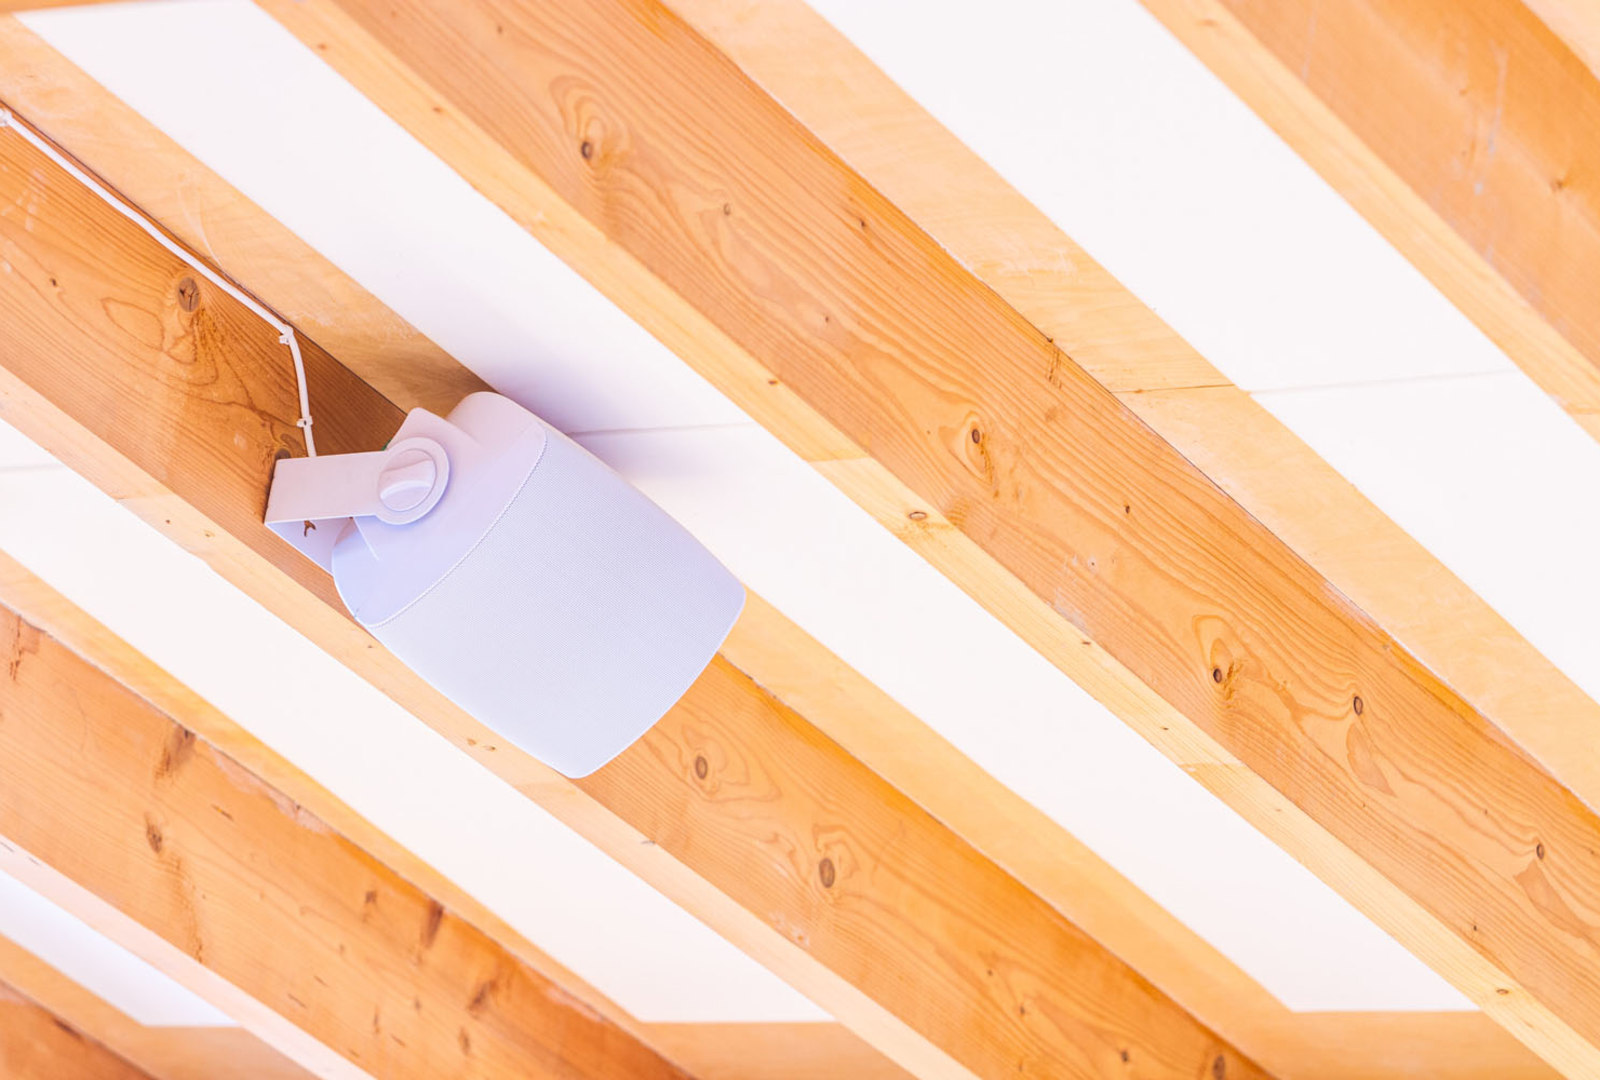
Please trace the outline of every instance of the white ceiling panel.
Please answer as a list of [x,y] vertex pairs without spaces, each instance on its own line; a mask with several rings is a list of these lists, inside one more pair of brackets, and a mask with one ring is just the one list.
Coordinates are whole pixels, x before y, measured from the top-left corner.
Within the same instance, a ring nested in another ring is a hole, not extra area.
[[6,873],[0,872],[0,934],[40,958],[70,979],[141,1024],[152,1026],[233,1026],[233,1020],[141,958],[133,954]]
[[812,0],[815,7],[913,96],[1237,384],[1248,390],[1512,370],[1505,357],[1135,0],[987,0],[923,0],[910,20],[903,0]]
[[1600,694],[1600,550],[1600,445],[1521,372],[1506,375],[1256,394],[1256,399],[1293,430],[1500,613],[1590,696]]

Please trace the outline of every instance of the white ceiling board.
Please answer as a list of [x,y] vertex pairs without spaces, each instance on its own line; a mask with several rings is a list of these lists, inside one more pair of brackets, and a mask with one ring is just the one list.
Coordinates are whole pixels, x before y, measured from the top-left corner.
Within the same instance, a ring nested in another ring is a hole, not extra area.
[[75,982],[141,1024],[149,1026],[234,1026],[233,1020],[159,970],[7,874],[0,872],[0,934],[38,957]]
[[1135,0],[988,0],[923,0],[910,20],[904,0],[812,0],[815,8],[1230,378],[1248,390],[1512,369],[1508,360]]
[[58,466],[56,460],[47,452],[12,428],[0,422],[0,469],[23,469]]
[[545,417],[564,430],[603,430],[743,421],[745,414],[587,285],[565,288],[558,304],[543,288],[550,276],[570,273],[560,261],[248,0],[185,0],[54,9],[24,15],[28,26],[479,375],[519,399],[538,403]]
[[1307,1010],[1455,1009],[1472,1007],[1456,991],[1126,726],[762,429],[750,427],[585,436],[581,441],[683,522],[746,582],[996,777],[1056,820],[1292,1007]]
[[0,547],[473,895],[539,946],[642,1020],[657,1022],[816,1020],[826,1015],[771,974],[506,784],[178,547],[75,474],[58,468],[0,473]]
[[[410,143],[317,64],[242,0],[196,0],[181,7],[141,4],[27,17],[51,41],[494,384],[570,429],[711,425],[672,433],[596,435],[586,440],[705,540],[749,584],[1007,783],[1048,812],[1292,1006],[1320,1010],[1469,1008],[1467,1001],[1130,731],[764,431],[682,397],[648,400],[683,365],[607,305],[584,309],[594,292],[560,262],[535,258],[498,231],[517,231],[464,186],[436,180],[437,165],[383,147]],[[351,736],[342,708],[302,722],[246,715],[283,711],[241,699],[239,667],[220,668],[208,635],[137,642],[253,730],[278,724],[281,750],[475,893],[514,922],[508,907],[543,902],[518,896],[541,885],[533,871],[475,865],[479,813],[444,820],[413,804],[406,782],[381,785],[343,759],[372,754],[379,729]],[[1337,242],[1345,233],[1329,225],[1334,238],[1309,233],[1282,251],[1267,297],[1290,306],[1262,325],[1318,344],[1306,370],[1343,381],[1352,375],[1348,320],[1324,311],[1309,335],[1298,325],[1307,295],[1330,288],[1299,245]],[[492,342],[478,340],[479,288],[495,296],[504,263],[518,275],[529,320],[496,322]],[[1277,342],[1250,338],[1242,326],[1213,318],[1209,330],[1225,344],[1245,340],[1242,368],[1276,371]],[[308,148],[324,158],[309,183],[235,129]],[[396,285],[438,265],[469,276],[442,306],[430,292]],[[539,319],[587,309],[583,334],[536,346]],[[1453,355],[1404,352],[1409,375],[1476,367]],[[643,1010],[589,966],[561,953],[534,927],[524,931],[635,1011]],[[689,975],[707,966],[696,954],[650,988],[690,993]],[[203,75],[211,85],[197,114],[195,64],[227,56],[229,70]],[[76,598],[93,611],[112,602],[96,592],[134,587],[86,580]],[[208,626],[251,626],[262,614],[218,608]],[[1142,235],[1149,262],[1159,268],[1169,234],[1160,228]],[[369,155],[397,154],[379,176],[351,185]],[[1211,213],[1245,233],[1257,228],[1233,202]],[[428,766],[424,756],[390,766],[419,784]],[[456,233],[485,234],[469,261],[454,246]],[[1116,197],[1106,216],[1125,222],[1141,217]],[[928,27],[952,19],[949,5],[927,5]],[[746,991],[725,978],[720,991],[751,1009]],[[1339,259],[1366,258],[1360,245],[1333,248]],[[1366,376],[1394,374],[1383,358],[1362,370]],[[1180,274],[1165,279],[1181,299],[1190,283]],[[968,31],[988,34],[989,6]],[[1328,277],[1349,286],[1364,276],[1342,272]],[[1257,265],[1257,253],[1239,252],[1241,267]],[[138,622],[131,608],[117,615],[133,630]],[[1032,18],[1055,18],[1041,5]]]
[[1254,396],[1453,571],[1586,692],[1600,698],[1600,506],[1600,445],[1521,372],[1509,375],[1258,394]]

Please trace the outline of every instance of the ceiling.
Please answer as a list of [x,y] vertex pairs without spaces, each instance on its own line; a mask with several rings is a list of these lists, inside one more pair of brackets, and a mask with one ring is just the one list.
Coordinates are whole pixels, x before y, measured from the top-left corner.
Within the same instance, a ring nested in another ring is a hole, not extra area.
[[[602,297],[247,0],[162,0],[31,13],[27,25],[485,380],[572,434],[683,522],[747,584],[1011,789],[1056,820],[1295,1011],[1470,1010],[1468,1001],[1330,889],[1167,760]],[[1565,492],[1600,489],[1600,448],[1134,0],[921,2],[913,25],[891,0],[812,0],[818,10],[1222,371],[1311,446],[1592,695],[1600,695],[1600,631],[1580,614],[1600,606],[1600,508]],[[0,430],[0,546],[478,898],[547,952],[643,1020],[812,1020],[825,1014],[214,574],[20,437]],[[181,991],[105,942],[102,961],[80,931],[32,903],[2,903],[0,930],[48,958],[65,949],[124,1011],[191,1017]],[[264,657],[285,677],[259,680]]]

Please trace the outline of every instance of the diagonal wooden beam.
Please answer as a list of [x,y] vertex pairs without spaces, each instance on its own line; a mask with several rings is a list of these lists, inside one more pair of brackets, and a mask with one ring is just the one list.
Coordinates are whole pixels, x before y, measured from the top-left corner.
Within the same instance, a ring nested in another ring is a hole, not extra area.
[[19,876],[62,875],[368,1073],[386,1076],[439,1076],[453,1071],[543,1077],[678,1077],[683,1075],[638,1040],[605,1021],[438,902],[196,734],[187,717],[173,717],[150,704],[9,608],[0,609],[0,640],[8,643],[7,679],[0,685],[0,828]]
[[1527,0],[1527,4],[1596,75],[1600,75],[1600,9],[1588,0]]
[[81,1080],[153,1080],[147,1074],[7,985],[0,983],[0,1074],[11,1080],[60,1080],[65,1077]]
[[[1600,307],[1592,300],[1600,285],[1600,148],[1600,78],[1521,0],[1479,0],[1467,5],[1441,0],[1143,0],[1151,11],[1590,433],[1600,438]],[[1538,5],[1593,59],[1594,6],[1543,0]]]
[[[176,303],[186,269],[12,134],[0,142],[0,253],[14,269],[0,278],[5,343],[0,413],[210,562],[214,567],[482,761],[840,1016],[886,1053],[919,1074],[986,1074],[1050,1067],[1081,1076],[1116,1075],[1126,1054],[1176,1076],[1214,1067],[1235,1076],[1263,1075],[1251,1063],[1093,940],[722,659],[717,661],[653,733],[606,770],[575,787],[504,744],[380,650],[347,618],[327,579],[258,523],[266,480],[276,455],[298,450],[292,377],[273,332],[202,283],[196,305]],[[328,452],[381,445],[399,423],[399,410],[310,343],[306,351],[313,398],[319,402],[319,445]]]
[[[346,804],[193,693],[6,555],[0,552],[0,604],[166,714],[181,717],[198,738],[224,752],[230,760],[330,827],[373,859],[387,865],[552,981],[562,994],[670,1059],[696,1078],[737,1059],[743,1068],[781,1071],[800,1061],[804,1068],[844,1075],[906,1075],[853,1035],[833,1024],[733,1025],[728,1039],[719,1036],[720,1026],[704,1024],[667,1025],[642,1023],[532,944],[467,893],[354,813]],[[251,1080],[295,1080],[309,1074],[246,1029],[152,1029],[136,1023],[18,946],[0,936],[0,978],[160,1080],[205,1080],[247,1066]],[[72,890],[54,889],[44,880],[51,897],[111,937],[124,941],[127,923],[100,918],[96,911],[74,906],[85,898]],[[169,972],[186,981],[196,965],[174,952],[166,955]],[[795,1047],[804,1042],[805,1053],[797,1057]],[[124,942],[138,948],[139,937]]]
[[262,4],[435,151],[756,416],[886,520],[915,520],[940,568],[1369,912],[1548,1058],[1576,1069],[1600,1069],[1600,835],[1600,819],[1107,392],[1066,353],[974,277],[664,5],[649,0],[431,5],[415,0]]
[[51,136],[189,248],[204,255],[236,280],[249,282],[253,295],[290,318],[300,330],[393,401],[446,412],[467,394],[487,388],[474,375],[271,216],[178,147],[169,137],[95,82],[13,16],[0,16],[0,96],[26,115],[47,121]]
[[253,1080],[308,1080],[313,1075],[286,1058],[242,1027],[189,1028],[145,1026],[10,940],[0,936],[0,980],[74,1029],[157,1080],[205,1080],[228,1075],[247,1075]]

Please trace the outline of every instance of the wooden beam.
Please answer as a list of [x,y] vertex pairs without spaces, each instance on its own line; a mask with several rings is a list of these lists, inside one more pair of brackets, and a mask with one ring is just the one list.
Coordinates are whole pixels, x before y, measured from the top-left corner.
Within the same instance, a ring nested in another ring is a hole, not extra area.
[[1527,0],[1527,4],[1587,66],[1595,75],[1600,75],[1600,8],[1587,0]]
[[[1493,686],[1506,710],[1528,709],[1530,720],[1599,710],[1520,637],[1296,438],[1237,390],[804,4],[787,0],[679,2],[679,10],[969,267],[1089,368],[1145,419],[1368,610],[1399,626],[1427,663],[1474,699]],[[1358,1016],[1295,1014],[1043,814],[1001,784],[755,596],[724,654],[766,688],[1249,1055],[1286,1080],[1350,1075],[1386,1080],[1422,1075],[1438,1080],[1548,1080],[1556,1074],[1480,1014],[1407,1014],[1379,1025]],[[297,324],[320,316],[328,266],[300,275],[316,254],[17,22],[0,19],[0,96],[35,118],[77,158],[134,200],[184,241],[209,240],[205,250]],[[699,1077],[721,1068],[807,1068],[853,1076],[868,1070],[852,1037],[823,1025],[648,1025],[642,1037]],[[471,376],[438,349],[400,349],[357,372],[402,407],[429,404],[417,387],[466,385]],[[396,317],[352,283],[339,296],[355,312],[331,326],[359,356],[383,357]],[[1447,618],[1415,602],[1416,582],[1425,581]],[[623,1026],[635,1021],[591,992],[587,1000]],[[486,922],[485,911],[467,917],[505,942]],[[788,1049],[803,1034],[806,1055]]]
[[[0,206],[28,207],[24,217],[0,213],[0,253],[14,269],[0,278],[5,343],[0,413],[209,561],[220,571],[485,763],[829,1008],[905,1067],[932,1074],[995,1073],[1050,1064],[1076,1075],[1115,1075],[1125,1053],[1177,1076],[1215,1067],[1235,1076],[1262,1075],[1252,1064],[1057,913],[721,659],[647,739],[578,788],[554,775],[457,710],[371,642],[348,618],[325,577],[259,525],[260,503],[275,455],[298,450],[292,377],[273,332],[202,283],[197,306],[175,301],[187,270],[13,135],[0,136]],[[382,444],[400,420],[399,410],[309,342],[306,352],[321,447],[330,452]]]
[[[544,953],[444,876],[356,815],[347,805],[119,639],[9,557],[0,552],[0,608],[9,609],[168,715],[181,715],[198,738],[223,750],[233,762],[266,781],[303,810],[322,820],[377,861],[385,863],[559,985],[562,991],[699,1078],[738,1059],[745,1070],[769,1069],[780,1075],[796,1063],[840,1075],[905,1074],[838,1024],[730,1025],[726,1039],[717,1034],[724,1026],[707,1024],[664,1025],[642,1023]],[[244,1028],[157,1030],[139,1025],[19,947],[0,936],[0,978],[160,1080],[208,1080],[246,1062],[251,1080],[296,1080],[309,1074]],[[118,926],[80,908],[75,911],[115,938]],[[168,956],[180,978],[193,971],[183,957]],[[56,894],[70,908],[74,893]],[[805,1033],[804,1054],[795,1050]],[[782,618],[771,612],[762,623]],[[841,670],[840,677],[861,677]],[[825,658],[803,654],[802,660]]]
[[76,1080],[152,1080],[148,1075],[8,986],[0,982],[0,1074],[11,1080],[61,1080],[67,1076]]
[[431,1078],[463,1070],[478,1075],[553,1077],[671,1077],[683,1075],[648,1048],[603,1020],[446,908],[197,735],[184,719],[161,712],[11,610],[0,611],[0,639],[9,643],[8,678],[0,686],[1,835],[32,862],[72,880],[368,1073]]
[[910,1076],[842,1026],[824,1023],[678,1023],[653,1025],[653,1031],[674,1056],[691,1068],[698,1080],[811,1080],[818,1077],[847,1077],[851,1080],[910,1080]]
[[[1478,0],[1466,6],[1446,0],[1286,0],[1144,0],[1151,11],[1590,433],[1600,437],[1600,304],[1600,183],[1600,79],[1520,0]],[[1595,16],[1563,18],[1558,24],[1583,45]],[[1549,0],[1540,6],[1556,18],[1584,6]]]
[[914,517],[945,572],[1343,891],[1554,1062],[1600,1070],[1600,865],[1600,819],[1138,419],[1056,345],[966,270],[668,8],[651,0],[434,5],[415,0],[262,0],[262,4],[441,156],[788,442],[888,521]]
[[312,1075],[242,1027],[150,1027],[139,1023],[31,953],[4,937],[0,937],[0,981],[46,1010],[80,1034],[100,1044],[155,1080],[207,1080],[230,1075],[247,1076],[254,1080],[309,1080]]
[[[179,716],[197,736],[334,830],[373,859],[395,871],[449,911],[463,918],[561,989],[562,993],[637,1039],[652,1045],[647,1026],[543,951],[446,876],[358,815],[344,802],[87,615],[6,555],[0,552],[0,605],[21,617],[169,716]],[[114,939],[125,939],[128,922],[101,922],[93,913],[79,909],[76,913]],[[16,983],[20,977],[0,959],[0,978]],[[73,907],[78,896],[67,890],[56,897],[61,906]],[[56,1009],[56,1000],[42,997],[30,981],[22,989]],[[193,974],[193,966],[174,956],[180,977]]]
[[201,253],[234,279],[249,282],[251,291],[391,400],[445,412],[467,394],[486,388],[481,381],[287,228],[183,150],[175,142],[79,69],[14,17],[0,15],[0,99],[49,128],[52,138],[190,249]]
[[[1247,394],[1237,388],[802,0],[674,0],[673,7],[975,275],[1044,332],[1144,421],[1476,706],[1570,786],[1600,792],[1600,765],[1587,732],[1600,728],[1598,705],[1434,557]],[[1101,871],[1005,798],[969,781],[949,754],[895,721],[904,713],[839,675],[807,680],[805,672],[829,669],[794,645],[762,675],[762,683],[814,718],[859,707],[863,723],[828,723],[829,733],[967,837],[1268,1069],[1286,1077],[1317,1067],[1376,1076],[1400,1060],[1427,1076],[1481,1075],[1486,1061],[1505,1074],[1548,1075],[1550,1070],[1525,1050],[1517,1067],[1478,1016],[1463,1019],[1406,1013],[1413,1030],[1382,1025],[1383,1039],[1362,1038],[1381,1026],[1292,1012],[1128,885]],[[937,561],[939,539],[888,505],[882,523]]]

